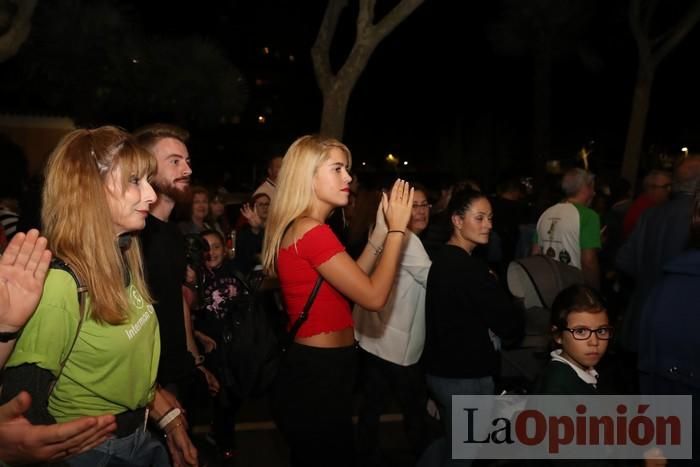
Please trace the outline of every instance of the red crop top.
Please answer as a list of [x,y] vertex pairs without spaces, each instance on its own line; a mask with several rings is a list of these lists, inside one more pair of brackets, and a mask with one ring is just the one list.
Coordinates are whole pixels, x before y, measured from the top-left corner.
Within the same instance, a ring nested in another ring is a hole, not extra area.
[[[338,253],[344,251],[344,247],[327,224],[320,224],[307,231],[298,241],[279,251],[277,269],[282,292],[290,319],[289,328],[300,315],[318,277],[315,269]],[[308,337],[318,334],[341,330],[353,326],[352,316],[349,303],[341,293],[328,283],[324,281],[309,312],[308,320],[302,325],[297,334],[298,337]]]

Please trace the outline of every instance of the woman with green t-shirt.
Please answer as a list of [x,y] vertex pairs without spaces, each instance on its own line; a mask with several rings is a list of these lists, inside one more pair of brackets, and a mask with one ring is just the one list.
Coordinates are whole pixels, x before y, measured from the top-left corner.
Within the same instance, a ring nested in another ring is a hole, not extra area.
[[168,446],[180,452],[193,451],[180,410],[172,406],[156,384],[160,348],[159,327],[144,280],[139,240],[132,234],[144,228],[149,208],[157,197],[148,181],[157,164],[153,156],[136,144],[128,134],[114,127],[103,127],[93,130],[74,130],[60,142],[47,163],[43,197],[42,220],[49,247],[64,264],[49,271],[37,310],[24,328],[8,361],[2,399],[8,400],[21,391],[30,392],[33,403],[26,417],[34,424],[48,424],[73,420],[87,415],[114,414],[117,425],[115,437],[86,452],[67,459],[70,466],[130,465],[145,466],[170,466],[168,455],[162,444],[151,438],[145,427],[148,413],[168,434]]

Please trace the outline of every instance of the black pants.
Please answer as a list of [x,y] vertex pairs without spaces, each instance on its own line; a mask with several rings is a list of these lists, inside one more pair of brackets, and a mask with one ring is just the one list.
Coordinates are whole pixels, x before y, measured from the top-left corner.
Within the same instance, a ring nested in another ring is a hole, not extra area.
[[387,361],[360,349],[361,361],[360,384],[362,400],[359,410],[358,433],[358,450],[359,466],[366,467],[382,465],[379,450],[379,435],[380,417],[392,395],[397,399],[404,418],[404,428],[410,445],[417,460],[429,441],[425,417],[427,400],[427,393],[424,374],[418,365],[402,366]]
[[290,462],[292,467],[354,466],[354,449],[352,419],[352,393],[356,370],[356,351],[355,347],[329,348],[315,348],[294,343],[289,349],[278,375],[272,395],[272,408],[276,423],[286,439],[290,449]]

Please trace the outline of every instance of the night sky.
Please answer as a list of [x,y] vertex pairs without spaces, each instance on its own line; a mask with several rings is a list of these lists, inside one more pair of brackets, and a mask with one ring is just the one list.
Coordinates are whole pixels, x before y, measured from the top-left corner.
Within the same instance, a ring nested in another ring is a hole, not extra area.
[[[351,96],[344,139],[353,152],[356,162],[365,161],[380,168],[387,153],[394,153],[420,171],[439,170],[447,152],[464,153],[466,173],[479,166],[477,177],[494,178],[496,174],[532,172],[532,118],[533,112],[532,59],[530,55],[510,56],[499,52],[492,39],[494,24],[504,17],[509,1],[457,2],[442,0],[427,0],[379,46]],[[216,1],[207,6],[160,1],[130,2],[129,13],[156,37],[202,36],[219,44],[234,65],[242,71],[248,83],[251,97],[236,126],[225,128],[193,128],[195,151],[208,168],[221,163],[236,168],[257,163],[272,153],[282,151],[294,137],[318,130],[322,99],[315,83],[309,52],[325,7],[325,1]],[[579,37],[588,54],[582,61],[577,50],[566,51],[554,63],[552,77],[552,156],[569,160],[585,142],[594,141],[593,164],[598,171],[614,173],[618,170],[624,145],[636,67],[636,51],[625,17],[625,2],[596,1]],[[696,29],[659,67],[654,85],[645,143],[670,152],[679,152],[681,147],[700,148],[700,117],[697,110],[700,91],[694,79],[700,35]],[[352,41],[354,13],[352,5],[344,14],[335,44],[337,64]],[[666,11],[657,19],[661,23],[675,15],[678,11]],[[395,2],[378,0],[378,10],[383,11]],[[266,125],[257,124],[257,115],[266,114]],[[680,11],[686,2],[672,4]]]

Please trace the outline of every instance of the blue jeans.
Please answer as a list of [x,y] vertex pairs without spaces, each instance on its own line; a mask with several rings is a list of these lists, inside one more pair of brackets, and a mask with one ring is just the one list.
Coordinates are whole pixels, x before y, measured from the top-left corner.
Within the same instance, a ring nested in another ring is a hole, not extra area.
[[468,466],[472,465],[472,460],[466,459],[452,459],[452,395],[493,395],[495,388],[493,378],[487,377],[464,379],[438,377],[428,374],[426,377],[428,388],[439,409],[440,419],[444,427],[446,439],[438,440],[427,449],[419,465]]
[[170,467],[169,455],[164,444],[152,437],[150,433],[140,428],[130,435],[122,438],[109,439],[91,450],[66,460],[71,467],[105,467],[109,466],[164,467]]

